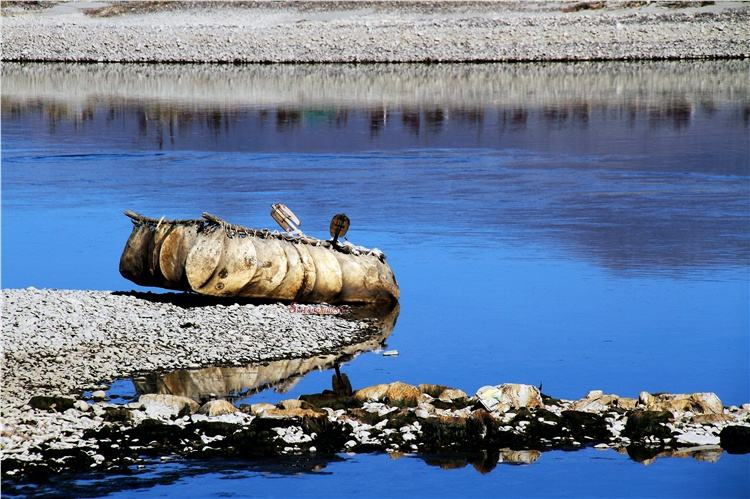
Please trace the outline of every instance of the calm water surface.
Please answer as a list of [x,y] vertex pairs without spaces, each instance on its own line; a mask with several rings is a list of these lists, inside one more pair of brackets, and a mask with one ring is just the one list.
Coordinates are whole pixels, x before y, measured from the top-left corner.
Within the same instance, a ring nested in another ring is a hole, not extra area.
[[[481,385],[508,382],[542,384],[545,393],[575,399],[594,388],[633,397],[640,391],[715,391],[726,405],[750,401],[749,299],[750,279],[750,61],[717,62],[547,65],[321,66],[250,67],[236,66],[3,65],[2,111],[2,286],[127,290],[136,288],[117,273],[117,261],[131,227],[123,209],[172,218],[198,217],[205,210],[246,226],[270,226],[269,204],[283,201],[301,217],[306,232],[323,237],[332,214],[344,211],[351,217],[350,241],[385,250],[402,290],[400,317],[386,345],[401,352],[397,358],[365,352],[343,366],[355,387],[396,380],[448,384],[473,392]],[[664,457],[646,467],[612,451],[550,452],[529,466],[500,466],[484,475],[469,467],[445,470],[413,457],[394,460],[382,455],[343,456],[317,471],[281,464],[179,462],[151,466],[134,477],[79,477],[48,489],[78,494],[150,495],[423,496],[504,495],[741,496],[750,490],[748,457],[724,455],[715,463]],[[331,371],[316,371],[284,386],[285,395],[268,390],[242,401],[277,400],[328,388]]]

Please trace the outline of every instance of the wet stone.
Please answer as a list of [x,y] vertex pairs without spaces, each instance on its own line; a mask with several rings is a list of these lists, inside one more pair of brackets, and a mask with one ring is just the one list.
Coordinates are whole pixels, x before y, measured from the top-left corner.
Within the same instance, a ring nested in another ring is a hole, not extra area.
[[132,419],[132,409],[127,408],[117,406],[119,407],[105,407],[104,412],[103,419],[108,422],[129,423]]
[[51,411],[63,412],[74,407],[75,399],[69,397],[57,396],[45,396],[37,395],[39,396],[34,396],[29,400],[28,405],[36,409]]
[[732,425],[724,428],[720,434],[720,444],[728,453],[739,454],[750,453],[750,427],[744,426]]
[[200,414],[208,416],[219,416],[238,412],[238,409],[231,403],[225,400],[211,400],[198,409],[197,414]]
[[326,407],[334,410],[338,410],[357,407],[361,407],[362,401],[359,399],[352,397],[339,395],[329,390],[324,390],[322,393],[301,395],[300,399],[308,402],[315,407]]
[[568,428],[571,436],[577,440],[593,439],[599,441],[608,439],[611,435],[609,431],[604,417],[599,414],[595,414],[579,411],[563,411],[561,424]]
[[627,420],[623,435],[633,440],[641,440],[647,437],[652,437],[660,439],[664,439],[671,438],[673,432],[668,428],[667,424],[674,420],[674,415],[668,411],[642,411],[636,410],[627,413]]

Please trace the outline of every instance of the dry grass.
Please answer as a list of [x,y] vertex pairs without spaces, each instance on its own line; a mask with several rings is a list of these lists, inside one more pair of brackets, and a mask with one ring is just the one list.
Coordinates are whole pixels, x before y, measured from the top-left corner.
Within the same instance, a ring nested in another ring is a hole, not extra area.
[[130,14],[141,14],[189,8],[194,2],[179,2],[159,0],[145,0],[141,1],[114,2],[110,5],[102,7],[88,9],[84,10],[86,14],[93,17],[112,17]]
[[557,10],[562,2],[490,0],[345,0],[341,1],[325,0],[306,0],[302,1],[282,0],[215,0],[193,1],[167,0],[141,0],[139,1],[116,1],[107,6],[85,10],[88,15],[96,17],[112,17],[131,14],[143,14],[166,11],[212,9],[230,7],[234,8],[286,10],[292,9],[304,12],[353,10],[365,8],[381,11],[397,11],[421,13],[460,11],[470,9],[486,9],[510,11]]
[[606,2],[602,1],[596,1],[592,2],[582,2],[576,3],[572,5],[566,6],[562,8],[562,12],[570,13],[571,12],[576,12],[584,10],[595,10],[604,8],[606,6]]
[[61,0],[15,1],[9,1],[3,0],[0,4],[0,14],[5,15],[12,14],[20,12],[39,11],[52,7],[60,2]]

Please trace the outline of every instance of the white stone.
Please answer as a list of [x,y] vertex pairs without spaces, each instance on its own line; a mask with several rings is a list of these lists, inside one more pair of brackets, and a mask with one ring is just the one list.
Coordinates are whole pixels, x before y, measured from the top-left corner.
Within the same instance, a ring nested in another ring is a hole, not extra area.
[[429,413],[426,410],[422,409],[417,409],[415,412],[416,417],[422,419],[428,418],[429,417]]
[[685,444],[704,445],[720,445],[720,437],[710,434],[694,432],[691,431],[677,435],[676,438],[677,442]]
[[212,400],[206,403],[198,409],[197,413],[211,417],[235,413],[239,411],[235,406],[226,400],[221,399],[219,400]]
[[81,412],[87,412],[91,409],[90,405],[86,402],[82,400],[77,400],[74,404],[74,408]]
[[149,417],[167,419],[178,416],[186,407],[190,413],[197,411],[199,407],[198,403],[191,399],[185,397],[167,394],[146,394],[139,397],[139,402],[144,408],[145,412]]

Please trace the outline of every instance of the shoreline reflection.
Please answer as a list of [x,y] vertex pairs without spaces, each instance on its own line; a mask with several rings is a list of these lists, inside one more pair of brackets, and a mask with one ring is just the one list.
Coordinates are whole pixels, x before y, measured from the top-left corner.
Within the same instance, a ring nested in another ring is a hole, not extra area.
[[137,395],[150,394],[168,394],[188,397],[201,404],[216,398],[224,398],[234,403],[267,389],[272,388],[279,393],[284,393],[291,389],[306,375],[315,370],[335,369],[337,377],[340,365],[353,359],[360,354],[380,348],[392,333],[400,310],[398,304],[389,310],[380,312],[379,316],[372,316],[373,309],[354,310],[354,315],[361,318],[370,317],[375,332],[362,341],[344,347],[333,353],[308,357],[285,359],[266,362],[253,363],[238,367],[210,367],[198,369],[182,369],[163,373],[159,372],[150,373],[132,379]]

